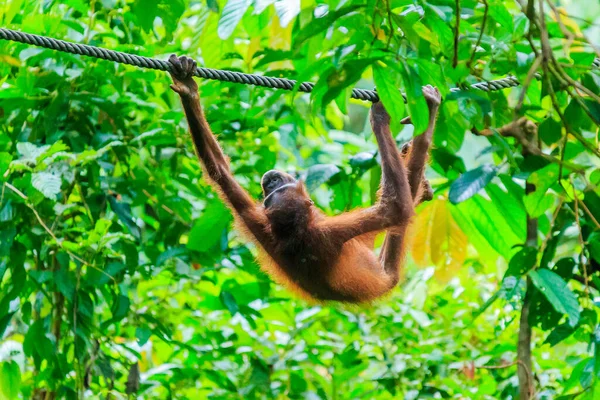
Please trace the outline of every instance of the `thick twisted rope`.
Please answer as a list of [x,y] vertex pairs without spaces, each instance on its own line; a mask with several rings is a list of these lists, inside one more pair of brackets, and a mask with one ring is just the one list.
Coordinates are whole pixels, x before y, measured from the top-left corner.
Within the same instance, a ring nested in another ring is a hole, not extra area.
[[[88,45],[69,42],[43,36],[25,33],[4,28],[0,28],[0,39],[34,45],[54,50],[102,59],[149,69],[171,71],[172,65],[167,61],[161,60],[110,50]],[[198,67],[194,75],[206,79],[252,85],[293,91],[297,83],[295,80],[229,71]],[[485,91],[493,91],[519,86],[519,81],[515,77],[509,76],[504,78],[472,84],[469,88]],[[375,90],[353,88],[351,96],[353,98],[366,101],[377,102],[379,98]],[[315,84],[310,82],[300,82],[297,89],[302,92],[311,92]],[[595,59],[593,64],[595,68],[600,68],[600,59]],[[452,88],[451,91],[459,91],[461,88]]]

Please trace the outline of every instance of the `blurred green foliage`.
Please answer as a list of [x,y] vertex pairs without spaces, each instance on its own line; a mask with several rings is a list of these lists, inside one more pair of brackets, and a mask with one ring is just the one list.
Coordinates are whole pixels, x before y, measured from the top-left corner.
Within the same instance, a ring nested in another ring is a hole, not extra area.
[[[536,398],[593,399],[600,395],[600,332],[597,306],[600,283],[599,71],[591,68],[600,34],[600,5],[585,3],[585,18],[568,16],[578,9],[557,9],[549,0],[529,14],[516,2],[462,0],[458,25],[456,3],[445,0],[344,1],[254,0],[131,0],[53,1],[11,0],[0,4],[0,26],[152,57],[187,54],[204,66],[317,82],[312,96],[211,81],[201,82],[201,97],[208,118],[243,186],[259,198],[261,174],[274,167],[299,174],[306,182],[317,205],[332,214],[374,202],[380,173],[374,140],[367,122],[368,104],[348,99],[351,87],[378,88],[384,103],[392,112],[399,146],[427,123],[427,110],[420,88],[425,84],[437,85],[444,95],[428,176],[435,188],[436,200],[419,207],[403,285],[388,298],[368,307],[307,304],[273,284],[254,261],[255,250],[232,226],[233,217],[204,179],[189,140],[183,113],[166,74],[9,42],[0,43],[0,399],[121,398],[134,394],[150,398],[290,398],[294,399],[447,398],[497,399],[518,397],[516,356],[519,315],[526,289],[532,297],[529,322],[534,328],[533,354]],[[523,115],[539,125],[540,154],[523,156],[520,140],[499,135],[497,129]],[[449,94],[449,89],[511,74],[527,86],[492,93],[459,91]],[[526,248],[526,214],[539,220],[538,242]],[[400,87],[408,99],[406,107],[390,87]],[[416,128],[397,124],[408,112]],[[525,179],[536,185],[534,192],[524,195]],[[545,74],[542,80],[530,79],[535,71]],[[491,137],[472,134],[489,128]]]

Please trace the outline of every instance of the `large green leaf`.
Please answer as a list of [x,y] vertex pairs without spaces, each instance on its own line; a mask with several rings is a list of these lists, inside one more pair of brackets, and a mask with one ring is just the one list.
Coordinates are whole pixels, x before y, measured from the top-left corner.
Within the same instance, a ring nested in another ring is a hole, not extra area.
[[115,296],[114,302],[112,306],[113,321],[117,322],[123,319],[129,313],[131,301],[127,296],[120,294]]
[[536,266],[537,253],[537,249],[530,247],[524,247],[512,257],[509,263],[508,269],[505,276],[515,276],[519,277],[524,274]]
[[570,336],[575,332],[576,328],[572,326],[568,323],[565,323],[558,326],[549,334],[544,342],[550,345],[550,346],[554,346],[564,340]]
[[481,235],[498,254],[508,260],[514,252],[512,249],[517,244],[522,243],[509,226],[501,215],[490,201],[486,200],[481,195],[476,195],[470,199],[459,204],[458,208],[464,216],[468,218]]
[[496,175],[498,171],[498,168],[494,166],[486,164],[464,173],[456,180],[451,185],[449,193],[449,200],[454,204],[462,202],[470,198],[476,194],[490,182]]
[[39,146],[39,147],[32,143],[26,142],[20,142],[16,144],[17,150],[21,157],[19,158],[22,160],[34,163],[36,162],[37,158],[44,154],[50,147],[49,145]]
[[489,4],[489,16],[492,18],[502,26],[509,32],[513,32],[513,17],[508,11],[505,5],[501,2],[495,2],[495,4]]
[[321,75],[315,84],[311,93],[314,103],[318,108],[322,108],[331,102],[341,97],[345,100],[345,95],[361,78],[364,71],[376,60],[366,58],[364,59],[346,61],[340,68],[330,67]]
[[596,262],[600,263],[600,232],[594,232],[589,235],[589,236],[587,241],[590,254],[590,255]]
[[108,196],[108,201],[110,204],[111,208],[121,222],[127,227],[129,231],[138,241],[141,237],[141,230],[134,220],[131,212],[131,208],[129,204],[118,200],[113,196]]
[[45,197],[52,200],[56,200],[57,196],[61,190],[61,179],[60,177],[48,172],[37,172],[33,174],[31,180],[32,186],[42,193]]
[[239,311],[239,307],[235,299],[235,297],[229,292],[224,290],[220,292],[220,297],[221,301],[226,308],[230,311],[231,315],[234,315]]
[[534,192],[523,197],[523,202],[529,216],[533,218],[538,218],[548,210],[555,202],[555,198],[551,196],[542,196],[538,195]]
[[599,376],[600,372],[600,326],[596,326],[596,327],[592,335],[592,341],[594,344],[594,358],[595,362],[594,367],[594,372],[596,376]]
[[520,288],[519,283],[523,281],[513,276],[506,276],[502,281],[501,286],[480,308],[476,310],[473,314],[472,320],[474,321],[482,314],[499,298],[504,299],[510,301],[515,294],[518,293],[518,289]]
[[397,85],[395,84],[395,80],[391,75],[392,69],[385,67],[382,64],[378,63],[373,65],[373,76],[377,89],[377,93],[381,101],[385,107],[392,120],[392,125],[398,127],[400,121],[404,115],[404,100]]
[[309,191],[312,191],[319,187],[322,184],[327,182],[341,171],[336,165],[330,164],[319,164],[312,166],[307,170],[305,183]]
[[545,269],[534,270],[528,273],[534,284],[539,290],[553,306],[556,311],[567,315],[571,326],[575,326],[580,318],[579,304],[575,295],[569,288],[564,280],[560,276],[549,270]]
[[355,4],[353,5],[348,5],[340,8],[320,18],[314,18],[295,35],[294,36],[294,46],[300,46],[308,39],[328,29],[334,23],[343,16],[353,12],[364,6]]
[[274,3],[275,9],[282,27],[286,27],[300,12],[300,0],[279,0]]
[[17,399],[19,394],[21,383],[21,373],[19,367],[15,361],[8,361],[2,363],[0,369],[0,392],[6,400],[10,400]]
[[54,272],[54,280],[59,291],[70,301],[72,301],[76,290],[76,282],[74,278],[72,273],[67,269],[65,267],[61,267],[60,269]]
[[377,164],[376,153],[366,152],[361,152],[356,154],[349,159],[349,163],[353,168],[361,171],[365,171],[369,169]]
[[548,189],[558,181],[558,176],[559,166],[556,164],[549,164],[531,174],[528,181],[534,185],[535,191],[526,195],[523,200],[527,213],[532,217],[536,218],[542,215],[554,202],[555,196],[547,196]]
[[220,241],[224,230],[228,227],[231,220],[231,214],[222,202],[217,200],[210,203],[210,205],[204,209],[202,215],[194,224],[189,234],[187,248],[194,251],[205,252],[214,248]]
[[0,318],[0,336],[3,336],[6,329],[12,318],[16,312],[10,312],[8,313],[7,313],[1,317]]
[[403,61],[397,66],[403,79],[408,110],[411,118],[411,122],[414,126],[415,134],[422,134],[427,129],[429,121],[429,111],[428,106],[422,91],[422,86],[423,84],[416,70],[405,61]]
[[251,0],[228,0],[221,15],[218,25],[218,34],[220,39],[224,40],[229,38],[248,9],[252,2]]
[[516,235],[520,238],[523,243],[526,239],[526,213],[523,205],[519,198],[514,195],[509,189],[506,193],[497,185],[488,183],[485,189],[488,196],[496,208],[504,218],[506,222],[511,228]]
[[4,26],[8,26],[13,20],[14,17],[18,14],[21,9],[22,4],[24,0],[14,0],[10,2],[9,1],[9,6],[5,10],[4,17],[2,18],[2,22]]
[[558,142],[562,136],[562,128],[561,124],[551,117],[548,117],[540,124],[538,129],[539,135],[543,142],[547,145],[551,145]]

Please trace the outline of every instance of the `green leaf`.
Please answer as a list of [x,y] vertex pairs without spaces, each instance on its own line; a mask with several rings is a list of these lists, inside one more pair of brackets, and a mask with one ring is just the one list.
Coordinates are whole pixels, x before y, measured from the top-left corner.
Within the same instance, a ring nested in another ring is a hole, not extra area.
[[593,121],[596,125],[600,125],[600,104],[596,101],[590,98],[584,98],[583,100]]
[[39,191],[47,198],[56,201],[58,195],[61,191],[61,178],[51,173],[47,172],[37,172],[32,174],[31,182],[33,187]]
[[556,327],[548,336],[544,342],[544,344],[548,344],[552,347],[561,342],[567,338],[575,332],[576,328],[568,324],[567,322]]
[[46,145],[38,147],[32,143],[26,142],[19,142],[16,146],[21,160],[35,163],[38,157],[46,152],[50,147],[49,145]]
[[537,254],[537,249],[530,247],[524,247],[511,258],[507,271],[505,276],[515,276],[519,277],[526,273],[536,266]]
[[139,346],[144,346],[152,335],[152,331],[149,328],[145,327],[137,327],[135,335]]
[[207,5],[210,10],[211,11],[217,13],[219,12],[219,5],[217,0],[207,0]]
[[130,305],[130,299],[126,296],[121,294],[117,295],[112,307],[113,321],[117,322],[123,319],[129,313]]
[[29,326],[29,328],[25,336],[23,347],[24,353],[28,356],[32,356],[39,359],[50,360],[56,355],[56,347],[48,336],[46,327],[44,326],[45,320],[43,319],[39,319]]
[[300,4],[300,0],[280,0],[275,2],[274,6],[280,21],[280,26],[284,28],[299,14],[301,9]]
[[15,361],[8,361],[2,363],[0,370],[0,392],[6,400],[12,400],[18,398],[21,384],[21,373],[19,367]]
[[22,8],[23,0],[13,0],[8,3],[10,4],[4,15],[3,24],[3,26],[8,26],[12,22],[14,18],[19,12]]
[[517,244],[522,243],[505,221],[492,202],[485,199],[481,195],[477,195],[458,205],[459,210],[468,217],[477,230],[492,248],[501,256],[508,260],[510,259],[513,253],[512,248]]
[[573,388],[579,384],[585,389],[589,388],[591,382],[593,378],[594,360],[592,357],[581,359],[572,370],[571,375],[567,381],[564,385],[564,390],[569,390]]
[[451,91],[444,101],[457,101],[458,105],[458,109],[464,114],[468,114],[473,104],[476,104],[482,110],[473,109],[478,112],[486,115],[492,113],[492,104],[488,97],[483,96],[478,93],[469,91],[462,90],[458,91]]
[[106,267],[101,270],[96,269],[92,268],[88,269],[86,277],[87,282],[91,285],[96,286],[102,286],[114,280],[116,276],[120,274],[126,267],[125,263],[119,262],[114,262],[114,261],[107,264]]
[[464,173],[456,180],[451,185],[449,193],[449,200],[454,204],[462,202],[472,197],[488,184],[496,175],[498,171],[497,167],[487,164],[479,167],[473,170],[468,171]]
[[112,210],[113,210],[121,222],[127,227],[129,231],[137,240],[141,240],[141,230],[134,221],[132,216],[131,211],[130,205],[124,202],[119,202],[114,196],[110,195],[107,197]]
[[239,312],[239,308],[237,303],[234,297],[230,292],[226,291],[221,291],[220,295],[220,299],[223,305],[228,309],[232,316]]
[[308,385],[301,371],[290,371],[290,389],[292,394],[300,395],[307,391]]
[[315,106],[322,107],[337,99],[341,96],[344,96],[343,100],[345,101],[345,96],[356,83],[360,80],[365,69],[373,63],[374,59],[364,58],[366,59],[352,60],[346,61],[340,68],[330,67],[321,75],[315,84],[311,93],[311,96],[314,101]]
[[422,82],[433,86],[438,88],[438,89],[444,98],[448,90],[444,75],[443,70],[440,64],[436,62],[421,58],[414,58],[409,61],[414,63],[417,70],[418,74],[421,78]]
[[509,190],[506,192],[501,189],[498,185],[492,184],[488,184],[485,189],[490,199],[496,208],[504,218],[508,226],[510,226],[514,233],[520,238],[523,243],[526,239],[526,224],[523,222],[526,221],[526,213],[521,199]]
[[556,311],[567,315],[571,326],[575,326],[579,320],[580,317],[579,304],[575,295],[569,288],[564,280],[560,276],[549,270],[545,269],[537,270],[528,272],[533,283],[552,305]]
[[[591,185],[596,186],[600,186],[600,169],[596,169],[596,170],[592,172],[589,178],[589,181]],[[1,153],[0,155],[1,157]]]
[[231,220],[231,214],[221,201],[215,200],[208,205],[203,211],[202,215],[194,224],[190,232],[187,247],[188,249],[201,252],[206,252],[214,248],[220,241],[224,230],[228,227]]
[[411,122],[414,127],[414,131],[416,135],[421,134],[426,131],[429,121],[429,111],[428,106],[422,91],[422,83],[420,77],[413,67],[408,65],[406,61],[403,60],[400,64],[399,69],[403,79],[409,114],[411,118]]
[[494,19],[497,22],[509,32],[512,32],[514,28],[513,25],[513,17],[508,11],[505,6],[502,2],[497,2],[494,4],[489,4],[489,13],[490,17]]
[[228,0],[224,8],[218,24],[218,35],[220,39],[225,40],[229,38],[248,9],[252,2],[251,0]]
[[10,153],[4,152],[0,152],[0,180],[4,180],[6,177],[4,176],[12,160],[12,156]]
[[153,23],[155,19],[158,15],[158,0],[136,0],[132,6],[132,9],[138,20],[140,26],[143,30],[147,32],[151,31],[153,27]]
[[391,75],[392,69],[383,66],[379,63],[373,65],[373,75],[378,95],[380,99],[391,118],[393,129],[394,131],[400,126],[399,123],[404,114],[404,100],[400,91]]
[[538,196],[535,192],[527,195],[523,198],[524,205],[529,216],[533,218],[538,218],[548,210],[555,202],[555,198],[551,196]]
[[539,135],[542,140],[545,144],[549,146],[557,142],[561,139],[562,135],[562,128],[561,124],[551,117],[548,117],[540,124],[538,129]]
[[160,0],[159,9],[159,15],[165,26],[166,36],[167,40],[172,40],[173,34],[176,30],[180,19],[187,8],[187,3],[183,0]]
[[15,314],[17,312],[9,312],[1,317],[0,320],[0,337],[3,337],[5,331],[12,318]]
[[73,297],[76,289],[76,283],[73,274],[71,274],[69,270],[63,267],[58,270],[54,272],[54,281],[58,289],[69,301],[73,301]]
[[513,42],[515,42],[523,37],[529,29],[529,20],[526,15],[521,13],[514,18],[514,29],[512,33]]
[[447,56],[451,54],[453,45],[453,32],[450,23],[440,11],[439,13],[439,8],[427,2],[423,4],[424,7],[425,17],[422,22],[431,29],[432,37],[427,39],[433,43],[439,44],[439,48],[435,50]]
[[5,202],[4,206],[0,206],[0,222],[7,222],[13,220],[13,219],[16,215],[16,213],[12,205],[12,202],[13,201],[9,200]]
[[352,168],[362,170],[360,171],[365,171],[376,165],[377,161],[374,153],[366,152],[361,152],[349,158],[349,162]]
[[[534,167],[540,169],[535,169],[533,173],[529,176],[529,181],[535,185],[535,194],[541,197],[545,196],[548,189],[558,181],[559,176],[558,174],[559,170],[559,166],[553,163],[551,164],[544,164],[542,168]],[[538,161],[542,163],[546,163],[543,159]]]
[[596,377],[600,377],[600,325],[598,325],[594,330],[594,331],[592,335],[592,341],[594,344],[594,373]]
[[590,254],[591,257],[599,263],[600,263],[600,232],[597,232],[597,231],[590,234],[587,240],[588,247]]
[[306,176],[305,183],[308,191],[313,191],[321,185],[327,182],[342,171],[336,166],[332,164],[318,164],[310,167],[306,172]]
[[321,18],[315,18],[306,24],[294,37],[294,46],[297,48],[302,45],[304,41],[328,29],[339,19],[345,15],[351,13],[364,6],[362,5],[349,5],[338,9],[338,10],[329,13]]
[[185,255],[189,253],[186,247],[180,246],[176,247],[173,247],[168,249],[163,252],[156,258],[155,263],[156,266],[161,266],[168,260],[176,257]]

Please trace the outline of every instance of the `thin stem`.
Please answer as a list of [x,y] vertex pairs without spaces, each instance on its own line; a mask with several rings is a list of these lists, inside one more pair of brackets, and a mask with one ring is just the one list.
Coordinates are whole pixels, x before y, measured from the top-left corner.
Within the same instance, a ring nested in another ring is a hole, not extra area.
[[572,177],[571,177],[570,181],[572,187],[574,199],[574,205],[575,219],[578,229],[578,237],[581,247],[581,252],[579,252],[579,263],[583,273],[585,281],[585,288],[584,290],[587,298],[589,299],[589,292],[587,263],[584,259],[585,243],[583,237],[582,229],[579,216],[579,201]]
[[475,54],[477,50],[480,45],[485,29],[487,21],[488,16],[489,6],[487,2],[487,0],[482,0],[484,7],[482,22],[479,35],[471,54],[470,58],[467,64],[467,65],[470,69],[475,58]]
[[461,9],[460,4],[460,0],[456,0],[456,13],[455,22],[454,43],[454,47],[453,64],[453,68],[456,68],[458,63],[458,49],[459,41],[460,19],[460,15]]

